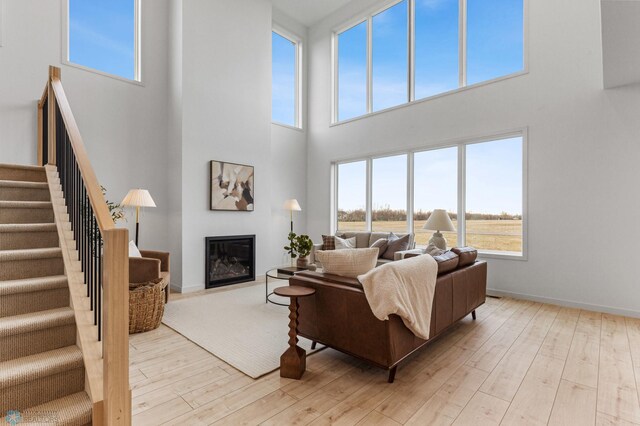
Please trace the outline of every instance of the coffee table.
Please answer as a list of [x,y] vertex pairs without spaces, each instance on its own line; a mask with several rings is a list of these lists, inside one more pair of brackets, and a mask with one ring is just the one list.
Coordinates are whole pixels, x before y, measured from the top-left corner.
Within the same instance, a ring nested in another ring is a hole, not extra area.
[[270,303],[281,306],[289,306],[289,304],[280,303],[270,300],[269,297],[275,293],[273,292],[269,293],[268,286],[269,282],[269,278],[277,280],[284,280],[288,281],[293,275],[291,274],[287,274],[279,272],[278,271],[279,268],[274,268],[266,272],[265,283],[265,303]]

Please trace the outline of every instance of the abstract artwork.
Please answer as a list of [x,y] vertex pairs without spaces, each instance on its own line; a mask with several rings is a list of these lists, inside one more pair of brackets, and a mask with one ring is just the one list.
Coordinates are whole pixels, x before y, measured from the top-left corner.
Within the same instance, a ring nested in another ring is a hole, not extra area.
[[238,211],[254,211],[254,167],[246,165],[217,161],[213,160],[210,165],[210,210]]

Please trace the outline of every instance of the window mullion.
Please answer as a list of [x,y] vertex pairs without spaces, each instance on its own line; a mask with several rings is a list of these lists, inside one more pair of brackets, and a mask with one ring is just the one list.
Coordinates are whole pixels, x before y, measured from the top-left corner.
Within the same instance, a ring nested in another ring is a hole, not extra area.
[[467,77],[467,0],[459,0],[459,87],[466,87]]
[[458,199],[457,220],[458,242],[458,246],[463,247],[466,245],[466,217],[465,213],[466,209],[466,145],[462,144],[458,146]]
[[[415,235],[414,230],[414,219],[413,221],[414,212],[414,152],[409,152],[407,156],[407,204],[406,202],[407,213],[408,233]],[[415,242],[415,236],[414,238],[414,244]]]
[[372,172],[372,159],[368,158],[366,161],[366,230],[370,232],[372,231]]
[[408,9],[408,71],[408,101],[411,102],[415,100],[415,0],[409,0]]
[[373,110],[373,99],[372,86],[373,82],[372,67],[372,16],[370,15],[367,19],[367,100],[367,113],[371,113]]

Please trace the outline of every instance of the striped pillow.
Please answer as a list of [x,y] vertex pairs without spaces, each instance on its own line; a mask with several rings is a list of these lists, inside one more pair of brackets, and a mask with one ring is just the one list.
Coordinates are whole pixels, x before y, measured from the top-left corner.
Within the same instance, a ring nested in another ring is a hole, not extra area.
[[319,251],[315,253],[316,257],[322,264],[324,273],[356,278],[360,275],[364,274],[372,269],[376,266],[379,252],[378,248],[366,248],[364,249],[341,250],[325,251]]

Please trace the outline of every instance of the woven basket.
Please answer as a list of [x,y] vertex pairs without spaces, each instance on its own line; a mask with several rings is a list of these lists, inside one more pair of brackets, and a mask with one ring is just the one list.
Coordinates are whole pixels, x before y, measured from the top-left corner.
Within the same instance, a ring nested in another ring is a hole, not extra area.
[[162,278],[148,283],[130,284],[129,299],[129,334],[145,332],[158,328],[161,322],[164,311],[166,283]]

